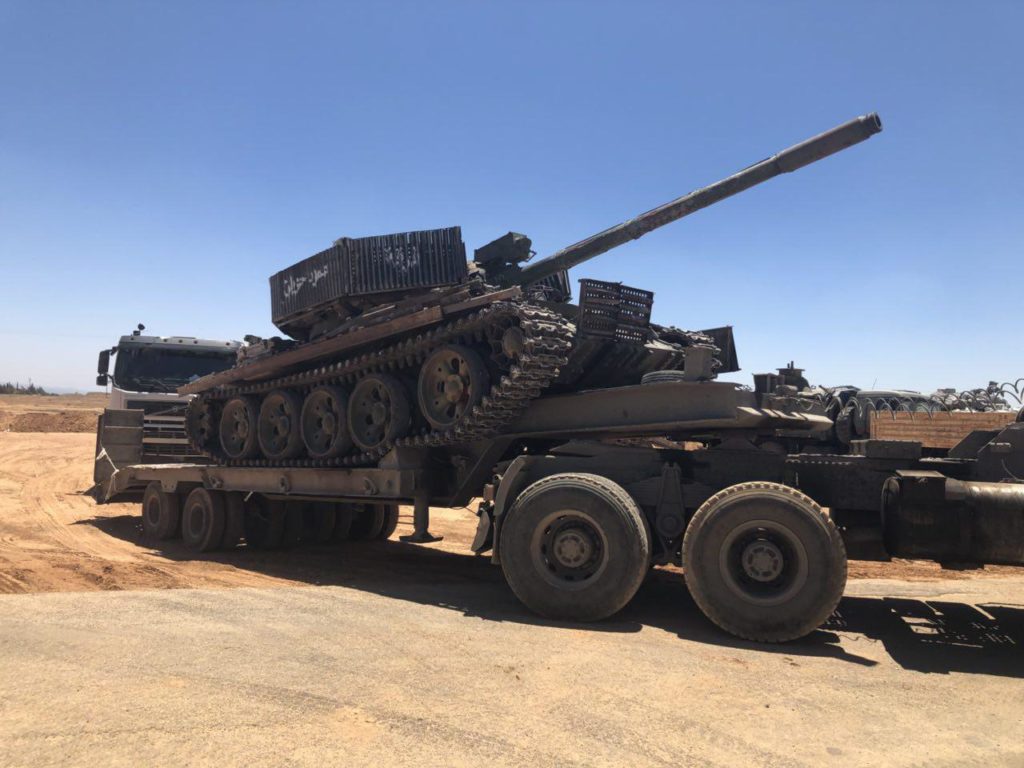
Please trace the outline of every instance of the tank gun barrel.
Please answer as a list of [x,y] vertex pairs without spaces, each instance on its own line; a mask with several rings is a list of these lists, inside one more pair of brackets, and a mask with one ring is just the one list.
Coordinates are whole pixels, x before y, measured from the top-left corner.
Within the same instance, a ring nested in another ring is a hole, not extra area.
[[527,266],[513,275],[506,282],[524,285],[543,279],[561,270],[570,268],[654,230],[779,175],[794,171],[867,139],[882,130],[881,120],[875,112],[854,119],[795,145],[711,185],[701,188],[567,247]]

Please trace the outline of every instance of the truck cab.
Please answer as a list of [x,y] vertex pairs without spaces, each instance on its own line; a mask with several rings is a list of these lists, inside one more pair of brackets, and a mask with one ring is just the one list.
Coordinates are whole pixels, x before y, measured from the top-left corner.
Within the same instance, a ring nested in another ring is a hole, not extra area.
[[99,353],[96,383],[110,388],[109,401],[99,421],[94,478],[97,483],[103,482],[117,468],[128,463],[154,463],[197,459],[189,448],[185,430],[185,412],[190,396],[177,394],[179,387],[201,377],[231,368],[235,363],[242,342],[181,336],[162,336],[144,335],[145,327],[141,324],[130,334],[121,336],[116,345]]

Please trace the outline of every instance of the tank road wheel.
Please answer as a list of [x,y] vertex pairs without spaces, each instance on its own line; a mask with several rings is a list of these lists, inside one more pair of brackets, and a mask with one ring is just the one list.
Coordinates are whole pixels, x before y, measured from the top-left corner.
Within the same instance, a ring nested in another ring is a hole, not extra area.
[[412,421],[409,399],[400,381],[392,376],[384,374],[371,374],[359,381],[353,391],[348,403],[348,417],[351,436],[356,445],[364,451],[370,451],[383,447],[406,434]]
[[286,520],[286,510],[283,502],[269,500],[263,496],[254,493],[246,502],[244,513],[244,527],[247,546],[256,549],[274,549],[280,547],[284,539]]
[[365,541],[379,538],[387,521],[385,507],[374,504],[356,504],[354,513],[348,533],[348,538],[353,541]]
[[180,532],[180,497],[176,494],[163,491],[160,482],[154,481],[149,483],[145,490],[142,505],[142,522],[143,532],[146,537],[159,540],[166,540],[176,537]]
[[258,442],[264,456],[272,461],[293,458],[301,452],[303,445],[300,428],[302,403],[298,395],[289,390],[280,389],[272,391],[264,397],[259,411]]
[[347,419],[348,395],[342,388],[334,386],[322,386],[315,389],[306,397],[302,407],[301,418],[301,437],[310,457],[315,458],[333,458],[348,452],[352,445]]
[[696,603],[708,618],[731,634],[754,641],[779,642],[799,638],[815,630],[831,615],[842,595],[846,581],[847,567],[845,547],[834,523],[811,498],[790,487],[770,482],[746,482],[724,489],[707,500],[694,515],[684,535],[683,556],[687,585]]
[[418,401],[421,412],[434,429],[445,430],[452,428],[459,422],[467,411],[471,411],[489,389],[488,373],[481,358],[473,349],[458,345],[446,345],[433,352],[421,367],[418,383]]
[[185,501],[182,513],[182,536],[185,546],[195,551],[204,552],[218,548],[222,542],[226,518],[223,494],[209,491],[202,487],[191,490]]
[[222,451],[230,459],[246,459],[254,457],[258,452],[257,430],[258,408],[255,398],[243,397],[233,397],[226,402],[222,410],[219,425],[219,434]]
[[567,473],[541,479],[528,487],[519,495],[502,524],[499,546],[502,569],[513,592],[531,610],[553,619],[591,621],[607,618],[626,605],[642,583],[650,565],[650,537],[640,508],[621,486],[596,474]]

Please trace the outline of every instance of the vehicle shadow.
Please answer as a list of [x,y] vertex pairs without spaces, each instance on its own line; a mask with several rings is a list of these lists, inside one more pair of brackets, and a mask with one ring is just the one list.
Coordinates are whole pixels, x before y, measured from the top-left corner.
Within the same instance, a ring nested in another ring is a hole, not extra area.
[[244,548],[200,554],[186,549],[180,541],[144,542],[138,516],[126,515],[80,520],[114,537],[154,549],[167,560],[214,562],[288,581],[323,586],[342,586],[397,599],[455,610],[470,618],[558,627],[586,628],[598,632],[636,632],[647,626],[669,631],[684,639],[707,644],[794,656],[826,657],[865,666],[876,666],[877,660],[853,652],[859,642],[880,643],[891,659],[905,669],[930,673],[956,672],[1024,677],[1024,606],[980,605],[912,599],[845,597],[823,628],[798,641],[782,644],[753,643],[732,637],[706,619],[692,599],[679,572],[654,568],[631,603],[613,618],[592,624],[550,621],[525,610],[506,585],[500,570],[488,558],[395,541],[348,542],[334,545],[302,545],[291,549],[261,551]]

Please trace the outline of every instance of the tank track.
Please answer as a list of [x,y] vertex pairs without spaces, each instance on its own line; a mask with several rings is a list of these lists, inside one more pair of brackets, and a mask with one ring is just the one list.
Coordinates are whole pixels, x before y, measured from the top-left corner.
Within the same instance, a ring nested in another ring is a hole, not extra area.
[[[467,442],[492,436],[512,421],[557,378],[559,371],[567,362],[575,333],[575,326],[554,312],[531,304],[515,302],[497,302],[473,313],[387,347],[303,372],[247,386],[225,388],[198,396],[189,403],[186,421],[190,442],[202,454],[218,465],[248,467],[330,467],[363,466],[375,463],[394,447],[437,447]],[[350,387],[362,376],[373,373],[399,373],[419,366],[434,349],[444,344],[488,341],[490,329],[507,327],[517,323],[524,336],[523,350],[480,402],[460,424],[447,431],[422,431],[418,434],[405,436],[371,451],[324,459],[300,458],[274,461],[265,458],[247,459],[229,459],[194,433],[195,426],[204,416],[216,423],[221,406],[230,398],[245,395],[260,395],[279,388],[297,390],[303,397],[318,385],[333,384]]]

